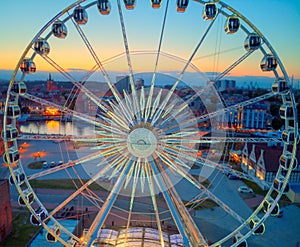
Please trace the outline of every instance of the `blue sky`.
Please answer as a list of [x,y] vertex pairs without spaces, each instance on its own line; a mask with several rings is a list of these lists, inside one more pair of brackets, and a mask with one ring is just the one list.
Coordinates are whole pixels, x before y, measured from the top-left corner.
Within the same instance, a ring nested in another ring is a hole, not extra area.
[[[262,32],[272,45],[281,59],[289,75],[293,75],[297,78],[300,78],[300,13],[300,1],[296,0],[285,1],[275,0],[227,0],[225,2],[235,8],[251,21]],[[2,69],[9,70],[14,69],[24,49],[40,28],[62,9],[74,2],[67,0],[30,0],[26,1],[18,0],[5,1],[1,4],[2,12],[2,22],[0,28],[1,33],[0,40],[1,44],[0,51],[0,78],[9,77],[9,73],[3,73]],[[124,15],[128,34],[129,44],[136,49],[145,49],[148,41],[157,45],[158,36],[160,31],[161,16],[160,12],[151,12],[151,18],[149,17],[150,1],[146,0],[139,0],[133,14],[124,11]],[[106,39],[103,35],[101,39],[107,42],[113,42],[121,37],[121,32],[115,31],[110,32],[114,28],[105,29],[109,24],[119,30],[119,22],[116,9],[113,9],[111,14],[107,21],[103,23],[104,27],[93,25],[93,19],[96,14],[96,10],[91,13],[89,23],[92,27],[89,38],[98,35],[98,31],[102,32],[106,29]],[[198,37],[185,37],[179,33],[186,31],[176,29],[181,19],[175,11],[175,0],[170,0],[170,5],[169,16],[171,23],[167,22],[166,41],[177,40],[177,43],[188,43],[189,39],[194,42]],[[187,29],[197,29],[197,22],[201,18],[201,14],[198,9],[194,7],[197,4],[190,0],[190,4],[185,14],[186,23],[190,23]],[[172,53],[179,49],[175,46],[169,49]],[[145,26],[151,22],[156,23],[157,20],[157,25],[148,25],[145,31]],[[70,37],[68,46],[72,46],[73,42]],[[180,56],[185,53],[178,51]],[[119,48],[121,52],[122,47],[120,44]]]

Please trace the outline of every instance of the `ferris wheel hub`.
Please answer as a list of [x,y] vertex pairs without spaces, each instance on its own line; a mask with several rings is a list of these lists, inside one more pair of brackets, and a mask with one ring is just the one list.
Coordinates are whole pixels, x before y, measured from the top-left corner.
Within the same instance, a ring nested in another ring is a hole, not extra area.
[[154,133],[150,130],[146,128],[137,128],[132,131],[128,136],[127,141],[127,146],[130,153],[134,156],[138,158],[146,158],[153,154],[153,153],[156,149],[157,145],[157,139]]

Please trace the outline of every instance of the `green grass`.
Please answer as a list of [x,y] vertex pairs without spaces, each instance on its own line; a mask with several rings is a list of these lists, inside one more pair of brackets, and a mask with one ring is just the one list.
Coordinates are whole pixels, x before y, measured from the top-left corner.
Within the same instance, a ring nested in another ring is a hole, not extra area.
[[[30,182],[32,187],[35,188],[54,189],[70,189],[74,190],[76,188],[74,184],[74,183],[79,187],[83,186],[82,185],[79,180],[80,179],[49,179],[45,180],[31,180]],[[88,187],[91,189],[94,190],[106,191],[105,189],[98,184],[97,183],[94,183]],[[83,183],[85,183],[88,181],[86,180],[82,180]]]
[[45,161],[35,161],[37,162],[33,162],[29,164],[28,163],[28,168],[33,169],[41,169],[43,164]]
[[0,244],[1,247],[14,247],[21,246],[19,247],[25,246],[30,240],[37,232],[40,228],[32,225],[29,221],[30,213],[28,212],[19,212],[13,220],[13,230],[7,238],[3,241]]
[[[219,205],[210,199],[207,199],[205,200],[202,202],[201,202],[195,207],[192,209],[196,210],[211,209]],[[190,205],[186,207],[188,207],[189,208],[193,206],[191,205]],[[187,201],[183,201],[185,205],[187,202]]]

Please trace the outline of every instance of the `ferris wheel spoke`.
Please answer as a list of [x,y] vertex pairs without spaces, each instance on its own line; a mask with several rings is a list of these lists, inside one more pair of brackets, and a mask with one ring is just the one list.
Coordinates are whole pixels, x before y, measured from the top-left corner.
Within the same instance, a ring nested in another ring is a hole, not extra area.
[[71,117],[75,117],[88,123],[100,127],[104,125],[97,119],[85,114],[78,112],[74,110],[69,109],[69,108],[58,105],[52,102],[33,95],[27,93],[21,96],[36,103],[37,103],[43,106],[48,107],[50,107],[49,106],[59,110],[60,112],[68,115]]
[[[207,121],[213,118],[218,116],[223,115],[228,112],[238,111],[238,110],[244,108],[242,107],[247,106],[261,101],[272,97],[276,95],[274,92],[270,92],[254,98],[238,103],[235,104],[215,111],[213,111],[207,114],[202,115],[196,118],[197,119],[197,123],[199,123]],[[183,124],[182,128],[186,128],[194,124],[195,123],[188,123],[184,125]],[[167,130],[171,132],[176,128],[171,128]]]
[[172,217],[183,239],[184,246],[196,246],[207,245],[206,240],[205,240],[189,214],[181,200],[178,200],[179,196],[174,189],[174,187],[169,178],[168,175],[162,176],[160,174],[164,169],[159,161],[156,163],[150,161],[152,172],[153,170],[154,179],[162,194],[166,201],[167,205],[170,210]]
[[59,65],[53,60],[48,56],[42,56],[47,62],[59,72],[67,79],[76,87],[82,92],[86,94],[89,98],[92,101],[105,112],[108,110],[105,107],[97,97],[82,84],[84,83],[76,81],[72,76]]
[[122,187],[126,179],[126,175],[127,175],[132,165],[132,161],[127,158],[127,159],[123,166],[122,171],[112,189],[110,193],[106,199],[101,209],[96,216],[89,229],[85,236],[84,242],[87,243],[87,246],[90,246],[92,242],[96,237],[98,232],[102,227],[106,219],[112,208],[114,203],[117,198]]
[[151,105],[153,94],[155,84],[157,69],[160,56],[161,52],[161,48],[163,40],[164,33],[167,16],[169,3],[169,0],[167,0],[165,9],[163,21],[161,30],[160,35],[159,43],[157,51],[156,61],[155,62],[153,74],[152,76],[150,90],[148,96],[145,112],[145,123],[146,121],[147,123],[150,112]]
[[[53,216],[60,210],[69,203],[77,196],[81,194],[86,190],[88,189],[88,187],[96,181],[103,175],[108,171],[111,169],[112,166],[109,161],[105,166],[101,169],[90,179],[74,192],[67,198],[61,203],[53,210],[51,212],[48,217],[49,218]],[[114,158],[114,161],[118,161],[123,162],[121,161],[125,159],[122,157],[120,157],[118,156]],[[105,161],[100,162],[103,164],[104,162]]]
[[79,34],[89,51],[96,63],[107,83],[112,93],[120,106],[125,114],[122,116],[125,117],[130,122],[132,122],[132,120],[127,117],[129,115],[128,110],[124,104],[123,103],[121,99],[120,93],[118,91],[111,80],[109,75],[108,74],[99,58],[89,41],[85,34],[79,25],[72,20],[73,22],[75,26],[75,27]]
[[128,232],[128,228],[129,230],[132,214],[132,212],[135,195],[137,185],[138,181],[139,173],[140,175],[141,163],[139,158],[136,163],[136,166],[134,166],[134,172],[132,188],[131,192],[129,208],[128,216],[127,220],[126,231],[125,237],[124,244],[125,246],[127,242]]
[[160,238],[161,247],[163,247],[165,246],[164,242],[164,238],[159,213],[158,204],[157,206],[156,196],[155,192],[154,185],[152,178],[153,175],[152,170],[149,166],[149,163],[146,167],[146,174],[148,179],[148,183],[150,191],[151,200],[152,200],[153,209],[155,213],[156,223],[158,230]]
[[[204,192],[211,199],[218,204],[221,208],[232,216],[237,220],[242,223],[246,221],[225,203],[219,198],[211,192],[203,185],[198,181],[187,171],[183,168],[183,162],[179,163],[181,161],[178,159],[172,161],[172,165],[168,166],[188,181],[194,186]],[[195,161],[195,160],[196,159],[192,160]]]
[[[54,167],[41,172],[36,173],[29,176],[28,175],[28,180],[31,180],[39,178],[55,173],[75,166],[78,165],[100,158],[105,157],[102,150],[100,151],[98,151],[80,158],[81,159],[73,160],[73,161],[71,160],[68,162],[59,166]],[[104,162],[105,158],[104,160],[101,162]]]
[[129,72],[129,80],[131,88],[132,97],[133,99],[133,103],[134,115],[136,115],[138,121],[140,122],[141,120],[141,115],[140,108],[138,103],[138,99],[135,85],[133,73],[131,60],[129,48],[129,44],[128,43],[126,30],[123,16],[122,9],[120,2],[120,0],[117,0],[118,10],[121,27],[122,31],[123,41],[126,53],[127,63],[128,68]]
[[253,53],[253,50],[251,50],[246,53],[231,65],[216,77],[214,80],[216,82],[218,81],[226,75],[232,70],[236,67],[248,57]]
[[270,184],[264,181],[257,178],[255,178],[250,175],[234,169],[235,168],[227,167],[226,165],[226,167],[221,164],[215,162],[209,159],[204,159],[200,157],[198,157],[198,159],[196,161],[197,164],[216,169],[222,172],[222,173],[226,173],[231,174],[240,178],[243,179],[247,180],[251,182],[262,185],[264,187],[270,187]]
[[198,51],[206,37],[212,26],[217,18],[217,17],[213,20],[212,20],[201,39],[200,40],[190,57],[188,61],[186,63],[183,69],[180,73],[176,81],[166,96],[164,100],[159,108],[156,113],[151,123],[154,124],[160,116],[164,110],[167,104],[182,78],[186,70],[191,63],[195,55]]

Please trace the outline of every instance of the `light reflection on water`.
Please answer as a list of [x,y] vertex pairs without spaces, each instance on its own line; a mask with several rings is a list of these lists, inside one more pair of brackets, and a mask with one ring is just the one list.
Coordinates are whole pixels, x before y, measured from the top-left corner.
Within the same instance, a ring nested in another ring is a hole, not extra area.
[[71,135],[82,136],[86,135],[90,135],[92,132],[94,127],[90,125],[84,124],[77,122],[62,122],[55,120],[50,120],[46,121],[33,121],[20,124],[20,127],[21,133],[36,134],[50,134]]

